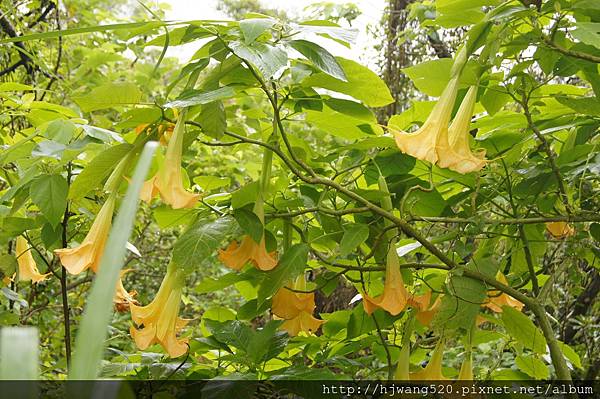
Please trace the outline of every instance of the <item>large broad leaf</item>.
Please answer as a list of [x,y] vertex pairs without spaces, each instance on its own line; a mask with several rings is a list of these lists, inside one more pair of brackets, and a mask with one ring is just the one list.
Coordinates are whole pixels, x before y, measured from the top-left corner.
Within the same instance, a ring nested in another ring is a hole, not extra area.
[[30,188],[30,195],[32,200],[40,209],[50,224],[56,226],[60,221],[66,208],[67,203],[68,185],[65,179],[60,175],[42,175],[32,181]]
[[274,25],[276,21],[270,18],[253,18],[251,19],[246,19],[239,22],[240,29],[244,37],[246,43],[250,43],[255,41],[260,35],[269,29]]
[[83,197],[92,190],[98,187],[101,183],[112,171],[119,161],[125,157],[133,145],[125,143],[107,149],[95,157],[83,170],[76,178],[73,182],[69,190],[69,199],[77,199]]
[[503,306],[502,320],[506,329],[510,336],[518,341],[526,347],[540,354],[545,354],[547,350],[547,345],[545,337],[542,333],[527,316],[519,311],[507,306]]
[[173,252],[173,262],[178,265],[189,270],[197,268],[213,254],[215,250],[221,246],[224,240],[234,229],[236,224],[233,218],[228,217],[224,217],[213,221],[208,221],[204,218],[200,218],[179,238],[175,244]]
[[249,45],[241,42],[233,42],[229,45],[235,55],[247,61],[257,68],[265,78],[271,78],[278,70],[287,65],[287,54],[282,49],[263,43],[258,43],[256,42]]
[[374,123],[370,123],[360,119],[338,113],[327,107],[323,107],[323,111],[316,111],[310,110],[306,111],[306,121],[314,125],[329,134],[342,138],[350,140],[358,139],[370,135],[383,133],[381,127]]
[[531,355],[521,355],[516,357],[515,363],[519,370],[525,373],[531,377],[537,380],[546,380],[549,376],[549,372],[548,368],[543,361],[538,358]]
[[209,136],[217,139],[221,138],[224,133],[227,126],[226,112],[222,101],[215,101],[210,103],[203,105],[200,113],[196,119],[201,126],[204,133]]
[[[413,82],[420,91],[430,96],[439,97],[450,79],[451,70],[453,63],[452,59],[448,58],[442,58],[440,59],[426,61],[410,67],[401,69]],[[471,64],[467,64],[460,78],[461,84],[468,85],[473,85],[477,83],[478,78],[475,72],[475,68]]]
[[343,69],[348,81],[343,81],[325,73],[319,73],[309,76],[302,82],[303,86],[310,87],[319,87],[349,95],[361,101],[366,105],[372,107],[380,107],[388,104],[394,101],[386,84],[374,72],[354,61],[346,59],[337,56],[336,59]]
[[214,90],[208,91],[190,90],[186,91],[177,99],[163,105],[167,108],[179,108],[190,107],[196,105],[211,103],[215,101],[233,97],[235,95],[235,91],[230,86],[225,86]]
[[480,281],[462,276],[453,275],[450,279],[447,287],[450,295],[443,295],[440,309],[436,314],[433,321],[434,325],[440,329],[469,329],[473,324],[481,306],[486,297],[486,289],[484,284]]
[[579,22],[575,24],[576,29],[571,32],[572,36],[576,39],[586,44],[592,45],[597,48],[600,48],[600,23],[588,22]]
[[259,307],[265,300],[273,295],[277,290],[302,273],[307,264],[309,247],[305,244],[295,244],[287,250],[279,261],[277,267],[271,271],[265,273],[265,277],[261,284],[258,294]]
[[[106,249],[102,255],[98,272],[95,278],[76,337],[75,348],[72,366],[69,370],[69,379],[80,380],[92,380],[96,378],[101,369],[100,365],[103,357],[108,329],[112,316],[115,291],[125,259],[127,243],[132,231],[139,201],[139,195],[144,181],[148,172],[157,143],[149,142],[142,152],[129,186],[109,235],[106,245]],[[83,394],[71,392],[71,396],[80,396]],[[89,392],[82,396],[88,396]]]
[[369,235],[369,227],[364,224],[355,224],[345,230],[345,231],[340,242],[340,256],[344,257],[348,255],[353,251],[360,245],[366,241]]
[[141,101],[142,93],[135,84],[122,82],[123,83],[111,83],[100,86],[94,89],[88,94],[72,98],[80,107],[82,111],[87,112],[114,107],[127,106],[138,104]]
[[250,236],[255,242],[259,243],[263,236],[264,228],[262,223],[258,216],[253,212],[246,208],[242,208],[234,210],[234,217],[244,232]]
[[312,62],[317,68],[337,79],[347,82],[347,79],[343,69],[332,54],[322,47],[312,42],[304,40],[294,40],[289,42],[290,46],[299,52]]

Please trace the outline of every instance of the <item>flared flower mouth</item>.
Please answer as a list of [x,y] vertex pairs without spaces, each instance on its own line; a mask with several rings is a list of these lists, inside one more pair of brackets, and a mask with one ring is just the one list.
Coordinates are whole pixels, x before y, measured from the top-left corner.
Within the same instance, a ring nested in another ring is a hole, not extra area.
[[410,373],[410,380],[417,381],[438,381],[447,380],[447,378],[443,375],[442,370],[442,361],[445,344],[444,340],[440,340],[436,346],[429,361],[426,366],[426,367],[416,372]]
[[185,132],[184,119],[180,118],[175,126],[172,136],[169,140],[164,161],[160,166],[156,175],[144,183],[140,196],[143,201],[150,202],[156,195],[160,194],[161,199],[174,209],[189,208],[194,208],[201,195],[188,192],[183,185],[183,179],[181,162],[183,149],[183,137]]
[[[488,308],[496,313],[502,313],[502,306],[508,306],[520,311],[521,311],[524,306],[524,304],[503,292],[497,291],[490,291],[487,299],[483,306]],[[502,273],[498,272],[496,279],[503,284],[508,285],[506,278]]]
[[250,236],[247,235],[242,238],[241,244],[234,240],[230,243],[226,249],[219,250],[218,257],[220,261],[230,268],[237,271],[241,270],[248,262],[252,263],[258,269],[265,271],[271,270],[276,267],[278,263],[276,251],[267,253],[264,236],[259,243],[255,242]]
[[404,284],[400,268],[399,258],[394,245],[390,245],[387,255],[384,288],[383,293],[376,297],[371,297],[365,293],[363,295],[363,305],[366,313],[371,314],[378,308],[382,309],[393,315],[396,315],[403,311],[408,302],[409,295]]
[[412,296],[408,299],[409,305],[416,309],[416,314],[415,316],[420,323],[425,326],[429,327],[433,318],[439,309],[443,295],[439,295],[433,303],[431,303],[432,291],[428,291],[422,295],[418,296]]
[[[296,292],[282,286],[272,298],[272,305],[271,309],[276,319],[281,319],[285,320],[280,329],[287,331],[290,336],[298,336],[301,332],[310,333],[315,333],[325,321],[317,319],[313,315],[315,308],[314,292]],[[295,281],[293,285],[293,289],[301,290],[306,288],[304,281],[302,276]]]
[[116,310],[121,313],[128,312],[130,308],[130,304],[139,305],[139,302],[134,298],[137,294],[136,290],[130,291],[126,290],[123,284],[123,276],[132,270],[130,269],[120,271],[120,277],[117,283],[115,294],[113,301]]
[[188,351],[187,339],[179,339],[177,335],[189,321],[178,317],[181,304],[181,298],[183,283],[183,277],[177,271],[174,266],[170,266],[153,301],[144,307],[129,303],[132,319],[138,327],[130,326],[130,332],[138,348],[144,350],[156,343],[161,345],[170,357],[179,357]]
[[34,259],[27,241],[23,236],[18,236],[16,240],[16,252],[18,268],[18,281],[31,281],[34,283],[38,283],[45,280],[50,273],[45,274],[41,274]]
[[550,222],[546,223],[546,229],[550,234],[553,238],[560,239],[564,239],[573,236],[575,233],[575,229],[570,223],[564,222],[558,221],[560,222]]
[[111,226],[116,199],[116,194],[111,194],[107,200],[103,205],[86,236],[79,246],[72,248],[57,249],[53,252],[59,257],[61,263],[70,274],[78,274],[88,269],[97,272]]

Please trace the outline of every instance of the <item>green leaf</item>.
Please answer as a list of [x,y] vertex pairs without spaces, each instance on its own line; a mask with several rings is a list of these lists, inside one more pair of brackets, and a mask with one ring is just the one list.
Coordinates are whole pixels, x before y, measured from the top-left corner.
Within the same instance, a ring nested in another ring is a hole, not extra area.
[[282,287],[287,283],[292,280],[303,272],[307,264],[309,248],[306,244],[295,244],[286,251],[280,259],[276,268],[266,273],[264,279],[261,284],[258,293],[258,304],[259,306],[268,298],[274,295],[278,289]]
[[196,105],[211,103],[215,101],[233,97],[235,95],[235,91],[230,86],[226,86],[213,90],[209,91],[191,90],[185,91],[180,97],[164,105],[165,108],[181,108],[190,107]]
[[580,358],[573,348],[566,344],[560,341],[558,341],[558,343],[563,354],[566,359],[571,362],[572,365],[582,370],[582,366]]
[[0,257],[0,271],[1,273],[0,278],[9,277],[13,275],[16,271],[17,267],[17,260],[15,255],[9,254],[2,254]]
[[264,228],[262,222],[256,214],[250,210],[245,208],[241,208],[239,209],[235,209],[233,213],[234,217],[244,232],[250,236],[256,243],[260,243],[263,236]]
[[278,332],[278,327],[284,322],[281,320],[271,320],[263,327],[255,332],[251,337],[246,350],[255,365],[268,360],[280,354],[286,346],[288,339],[288,335],[284,332]]
[[304,40],[292,40],[288,44],[303,55],[314,64],[317,68],[333,77],[345,82],[349,81],[348,80],[343,69],[332,54],[322,47],[312,42]]
[[158,145],[154,141],[145,145],[126,193],[110,232],[100,263],[98,272],[93,283],[92,287],[76,337],[74,355],[68,378],[72,380],[92,380],[98,376],[106,342],[106,338],[113,311],[113,301],[115,290],[125,258],[127,243],[132,232],[139,200],[139,195],[152,161],[152,156]]
[[549,376],[549,371],[547,366],[538,358],[534,356],[530,355],[521,355],[516,357],[515,363],[519,370],[525,373],[531,377],[538,380],[546,380]]
[[218,139],[222,137],[227,126],[226,112],[222,101],[215,101],[210,103],[206,104],[201,107],[201,111],[196,120],[202,128],[203,133],[211,137]]
[[[450,79],[450,75],[453,62],[451,58],[443,58],[439,59],[426,61],[402,70],[414,83],[418,90],[430,96],[436,97],[440,96]],[[477,77],[473,68],[468,63],[461,76],[460,80],[461,84],[469,85],[473,85],[477,83]]]
[[54,226],[59,223],[63,215],[67,205],[68,185],[65,179],[60,175],[41,175],[32,181],[30,188],[30,195],[34,204],[39,207],[41,211],[49,222]]
[[213,221],[207,221],[206,219],[200,218],[182,235],[178,239],[174,246],[173,255],[173,262],[177,265],[188,270],[192,270],[196,269],[212,255],[220,247],[227,236],[233,232],[235,225],[233,218],[228,217],[224,217]]
[[575,24],[575,30],[571,31],[572,36],[576,39],[586,44],[591,45],[595,47],[600,49],[600,23],[588,22],[579,22]]
[[276,21],[270,18],[255,18],[251,19],[245,19],[240,21],[239,25],[245,40],[246,44],[253,42],[263,33],[269,29],[274,25]]
[[340,256],[344,257],[348,255],[354,251],[357,247],[366,241],[369,235],[369,227],[364,224],[353,224],[350,228],[346,229],[342,238],[340,242]]
[[380,107],[388,104],[394,101],[387,86],[379,76],[369,69],[352,60],[336,57],[336,59],[343,69],[348,81],[343,81],[325,73],[319,73],[311,75],[302,81],[302,85],[306,87],[320,87],[351,96],[368,106],[373,107]]
[[278,70],[287,65],[287,54],[282,49],[263,43],[258,43],[256,42],[249,45],[239,42],[233,42],[229,45],[235,55],[249,62],[258,69],[265,78],[271,78]]
[[440,329],[469,329],[473,324],[487,293],[485,285],[480,281],[466,277],[460,276],[453,274],[450,279],[447,286],[449,294],[443,296],[440,308],[434,317],[433,322],[434,326]]
[[113,83],[105,84],[95,88],[88,94],[72,98],[80,107],[82,111],[87,112],[119,106],[125,106],[138,104],[141,100],[142,94],[136,84],[123,82],[119,83]]
[[323,107],[323,111],[318,111],[308,110],[305,112],[306,116],[306,121],[310,123],[329,134],[346,139],[351,140],[359,139],[372,134],[380,134],[383,130],[375,123],[368,123],[362,120],[348,116],[342,115],[332,110],[328,107]]
[[108,148],[92,159],[79,175],[74,180],[69,190],[68,199],[78,199],[83,197],[91,191],[98,187],[102,182],[112,171],[118,163],[132,148],[131,144],[124,143]]
[[542,333],[526,315],[517,310],[507,306],[503,306],[502,320],[506,329],[510,336],[528,348],[539,354],[545,354],[547,349],[546,346],[547,346],[545,338]]

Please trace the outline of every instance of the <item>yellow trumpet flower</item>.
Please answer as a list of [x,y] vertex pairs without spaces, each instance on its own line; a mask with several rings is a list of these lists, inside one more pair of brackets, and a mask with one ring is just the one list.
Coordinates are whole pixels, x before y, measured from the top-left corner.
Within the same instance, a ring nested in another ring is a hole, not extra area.
[[455,76],[450,80],[429,116],[420,129],[413,133],[409,133],[401,131],[393,131],[398,148],[403,152],[416,158],[422,160],[435,164],[438,160],[440,155],[438,149],[447,147],[447,143],[440,143],[441,138],[447,141],[448,133],[448,126],[450,122],[455,101],[459,86],[459,77]]
[[386,267],[384,289],[383,294],[373,298],[365,293],[363,295],[363,305],[366,313],[371,314],[379,307],[393,315],[399,314],[405,307],[408,301],[409,295],[405,287],[400,269],[400,264],[398,255],[392,241],[389,247],[386,259]]
[[546,223],[546,229],[554,238],[561,239],[567,238],[573,236],[575,233],[575,228],[567,222],[562,222],[550,222]]
[[416,315],[417,320],[422,324],[427,327],[430,325],[433,318],[437,312],[441,304],[441,299],[443,295],[439,295],[433,303],[432,305],[431,301],[432,291],[427,291],[426,293],[420,296],[412,296],[409,300],[410,305],[414,307],[417,310]]
[[271,252],[267,252],[264,237],[262,238],[260,243],[256,243],[250,236],[247,235],[242,238],[242,242],[238,245],[237,241],[232,241],[226,249],[218,251],[218,259],[230,268],[239,271],[246,263],[251,262],[257,268],[261,270],[266,271],[273,269],[278,264],[276,251]]
[[122,280],[123,276],[131,270],[130,269],[120,271],[120,276],[116,289],[115,296],[113,300],[115,308],[118,312],[127,312],[130,308],[130,304],[139,305],[139,302],[134,298],[137,294],[136,290],[131,291],[127,291],[124,286]]
[[465,355],[465,358],[462,363],[458,378],[458,380],[464,380],[471,381],[475,378],[473,378],[472,359],[472,355],[470,351]]
[[53,252],[59,257],[62,264],[69,273],[74,274],[78,274],[89,268],[95,272],[97,272],[110,229],[112,222],[112,218],[116,200],[116,194],[112,193],[103,205],[86,236],[79,246],[72,248],[57,249]]
[[166,351],[170,357],[179,357],[188,351],[187,339],[177,339],[177,334],[189,321],[178,317],[180,308],[183,283],[183,275],[171,264],[153,301],[145,306],[140,306],[130,303],[130,307],[132,319],[138,327],[130,326],[130,333],[139,349],[144,350],[158,342]]
[[[300,332],[315,333],[325,321],[317,319],[312,315],[315,308],[314,293],[305,293],[295,292],[282,286],[272,298],[272,313],[278,318],[285,320],[280,329],[287,331],[290,336],[297,336]],[[300,290],[305,289],[304,277],[300,276],[293,285],[293,288]]]
[[45,274],[41,274],[38,269],[26,239],[22,236],[18,236],[16,239],[16,251],[19,274],[19,281],[31,281],[34,283],[38,283],[46,279],[50,273]]
[[410,365],[410,343],[405,343],[400,351],[398,363],[394,375],[394,380],[402,381],[406,381],[410,379],[409,367]]
[[437,150],[438,152],[438,167],[447,168],[462,174],[478,171],[485,166],[487,162],[484,158],[485,154],[485,150],[481,150],[475,154],[471,151],[469,141],[470,137],[469,128],[474,110],[478,90],[477,86],[471,86],[461,104],[455,117],[447,131],[442,131],[442,135],[447,134],[447,136],[440,139]]
[[448,379],[442,374],[442,361],[445,344],[443,339],[441,339],[436,346],[428,363],[426,367],[416,372],[410,373],[410,380],[417,381],[424,381],[433,380],[437,381],[446,380]]
[[[501,313],[503,306],[508,306],[521,311],[524,306],[524,304],[503,292],[497,291],[490,291],[487,299],[483,306],[488,308],[494,312]],[[508,285],[506,278],[502,273],[498,272],[496,279],[503,284]]]
[[181,165],[185,127],[184,122],[186,113],[183,111],[178,120],[168,144],[164,161],[161,165],[156,175],[144,183],[140,196],[143,201],[150,202],[152,198],[159,194],[163,201],[175,209],[188,208],[194,207],[200,196],[199,194],[193,194],[187,191],[183,186],[183,178],[181,170]]

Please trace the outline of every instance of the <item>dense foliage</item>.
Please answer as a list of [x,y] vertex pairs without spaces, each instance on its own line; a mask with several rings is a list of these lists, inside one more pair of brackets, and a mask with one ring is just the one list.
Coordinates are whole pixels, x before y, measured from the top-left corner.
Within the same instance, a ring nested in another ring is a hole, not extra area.
[[[125,4],[118,10],[111,1],[37,1],[1,2],[2,39],[0,139],[0,265],[3,276],[0,324],[38,326],[42,377],[56,380],[67,376],[75,334],[85,332],[82,310],[102,306],[89,291],[93,280],[100,287],[107,256],[121,247],[109,245],[127,223],[112,216],[134,212],[135,201],[124,193],[135,183],[134,170],[146,142],[159,142],[140,199],[118,285],[103,286],[115,300],[109,325],[96,325],[107,336],[101,369],[90,359],[91,377],[161,378],[328,379],[344,378],[433,379],[568,379],[598,377],[598,314],[600,221],[598,200],[600,101],[600,9],[594,0],[554,0],[532,4],[500,0],[416,1],[405,13],[415,31],[393,39],[393,44],[433,32],[454,37],[451,58],[421,50],[420,63],[401,69],[406,87],[400,99],[375,72],[356,61],[333,56],[326,48],[331,41],[352,47],[356,31],[326,20],[295,21],[250,12],[238,21],[162,22],[160,11]],[[164,56],[167,48],[196,42],[198,49],[186,64]],[[339,13],[338,23],[351,22],[357,9],[322,6],[321,13]],[[399,113],[379,112],[394,102]],[[76,341],[95,346],[89,336]]]

